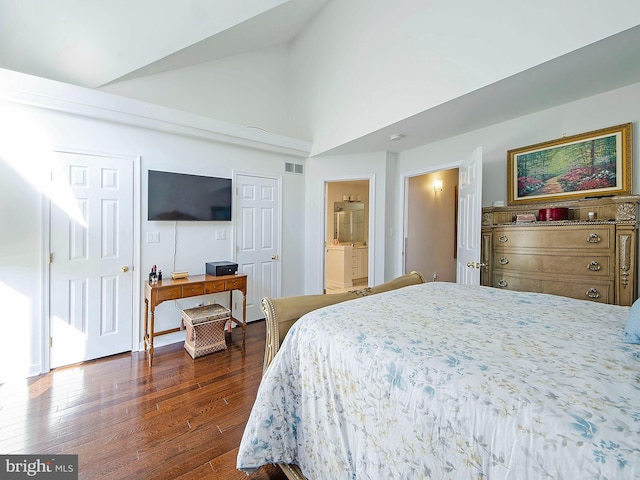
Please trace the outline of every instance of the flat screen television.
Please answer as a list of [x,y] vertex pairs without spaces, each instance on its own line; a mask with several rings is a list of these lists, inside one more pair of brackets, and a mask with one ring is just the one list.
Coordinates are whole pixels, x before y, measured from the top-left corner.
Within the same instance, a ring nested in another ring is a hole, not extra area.
[[232,186],[231,179],[196,175],[160,171],[148,170],[148,220],[153,221],[169,220],[174,221],[231,221]]

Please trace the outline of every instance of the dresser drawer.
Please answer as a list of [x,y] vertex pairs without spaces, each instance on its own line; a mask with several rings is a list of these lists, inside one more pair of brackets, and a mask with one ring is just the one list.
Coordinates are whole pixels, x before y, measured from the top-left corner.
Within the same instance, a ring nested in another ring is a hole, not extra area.
[[493,282],[492,286],[505,289],[519,291],[526,291],[559,295],[577,299],[588,300],[604,303],[614,303],[614,281],[598,280],[586,282],[562,281],[556,278],[532,277],[523,277],[495,272],[493,278]]
[[496,250],[509,248],[530,249],[571,249],[602,250],[613,251],[615,247],[615,225],[579,225],[560,228],[554,227],[518,227],[495,229],[493,241]]
[[614,273],[615,260],[613,254],[603,254],[593,253],[567,252],[560,255],[550,255],[502,251],[497,250],[494,259],[494,272],[526,272],[582,276],[586,279],[596,277],[613,277]]
[[204,283],[195,283],[187,285],[182,287],[182,297],[189,297],[194,296],[203,295],[205,291],[204,287]]
[[548,293],[558,295],[584,300],[589,300],[602,303],[607,303],[611,304],[615,303],[614,284],[612,280],[608,282],[574,283],[569,282],[565,283],[561,282],[545,282],[544,293]]

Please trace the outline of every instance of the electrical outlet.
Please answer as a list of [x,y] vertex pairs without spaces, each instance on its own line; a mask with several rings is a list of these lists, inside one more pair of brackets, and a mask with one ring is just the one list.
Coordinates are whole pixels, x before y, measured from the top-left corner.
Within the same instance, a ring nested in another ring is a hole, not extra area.
[[434,272],[433,275],[433,281],[436,281],[437,277],[437,273]]
[[147,232],[147,243],[158,243],[159,241],[159,232]]
[[222,240],[226,239],[226,234],[224,230],[217,230],[216,233],[216,240]]

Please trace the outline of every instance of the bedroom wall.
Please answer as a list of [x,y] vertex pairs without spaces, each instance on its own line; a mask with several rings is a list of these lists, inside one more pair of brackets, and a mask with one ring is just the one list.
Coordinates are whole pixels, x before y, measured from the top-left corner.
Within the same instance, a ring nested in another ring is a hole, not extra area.
[[[174,250],[174,222],[146,222],[146,170],[155,169],[228,177],[234,172],[251,173],[282,177],[282,295],[303,294],[304,244],[300,241],[304,219],[304,176],[284,174],[284,162],[304,163],[304,142],[253,133],[244,142],[239,139],[242,133],[227,125],[227,134],[215,130],[226,125],[197,117],[98,92],[0,70],[0,118],[4,136],[23,136],[25,149],[39,138],[37,131],[43,131],[47,138],[47,150],[65,148],[90,152],[139,156],[141,175],[140,249],[137,268],[142,275],[139,286],[141,299],[144,276],[154,263],[166,272],[170,272]],[[2,142],[0,149],[0,223],[3,233],[0,237],[0,301],[3,306],[3,320],[0,325],[0,364],[14,367],[0,369],[0,377],[10,374],[20,376],[40,373],[45,362],[41,345],[45,323],[43,297],[46,279],[44,273],[46,220],[41,193],[30,186],[11,166]],[[234,259],[232,222],[194,224],[179,222],[176,249],[177,266],[194,274],[204,273],[204,262]],[[179,315],[170,301],[156,311],[156,329],[161,330],[177,324]],[[158,337],[156,345],[183,340],[183,333]],[[18,160],[34,164],[25,168],[35,175],[41,168],[33,157]],[[159,232],[160,243],[145,243],[147,232]],[[142,318],[142,300],[134,307],[135,323]],[[225,240],[215,240],[218,229],[225,232]],[[188,301],[180,303],[183,308],[190,308]],[[17,117],[24,117],[25,122],[17,122]],[[139,347],[139,337],[133,347]]]
[[[629,122],[633,122],[633,177],[634,193],[640,193],[640,166],[639,162],[640,146],[640,83],[498,124],[400,153],[398,157],[397,188],[402,191],[405,177],[436,169],[440,166],[458,162],[466,157],[480,145],[483,150],[483,206],[490,206],[495,201],[507,201],[506,156],[508,150],[562,137]],[[393,254],[387,256],[388,268],[395,275],[400,274],[402,265],[401,242],[395,241]],[[398,228],[402,227],[403,195],[396,195],[393,224]]]

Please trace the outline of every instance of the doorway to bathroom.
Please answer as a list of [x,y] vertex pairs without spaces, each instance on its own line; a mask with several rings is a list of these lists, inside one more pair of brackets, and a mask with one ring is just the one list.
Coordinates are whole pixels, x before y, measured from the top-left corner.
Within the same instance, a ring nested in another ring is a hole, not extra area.
[[370,212],[369,193],[370,185],[369,180],[349,180],[349,181],[326,182],[326,197],[325,211],[326,217],[325,240],[325,294],[338,293],[368,286],[369,276],[369,220]]

